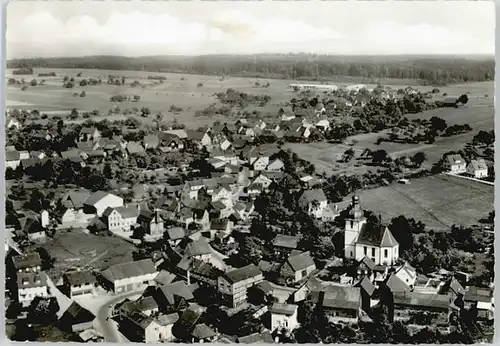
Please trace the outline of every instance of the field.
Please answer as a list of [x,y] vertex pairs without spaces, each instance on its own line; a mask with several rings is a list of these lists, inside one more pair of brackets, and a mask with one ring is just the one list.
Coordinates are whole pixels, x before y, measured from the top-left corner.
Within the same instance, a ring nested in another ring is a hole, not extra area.
[[[442,108],[417,114],[407,115],[409,119],[423,118],[428,119],[435,116],[445,119],[448,125],[461,124],[469,124],[472,128],[471,132],[456,136],[448,137],[438,137],[434,144],[406,144],[386,142],[377,145],[376,140],[380,137],[385,137],[385,132],[365,134],[349,137],[348,141],[355,144],[351,147],[359,154],[366,148],[373,150],[383,149],[393,156],[399,156],[412,155],[419,151],[425,152],[428,159],[423,165],[424,168],[429,168],[443,156],[446,152],[463,149],[464,145],[468,142],[481,130],[494,130],[494,113],[493,94],[494,83],[490,82],[474,83],[450,86],[445,88],[441,88],[441,92],[446,92],[450,95],[458,95],[469,92],[469,102],[464,108]],[[317,167],[318,172],[336,173],[351,172],[362,173],[369,169],[373,170],[373,167],[346,165],[341,165],[337,163],[338,156],[350,147],[343,144],[312,143],[298,144],[293,143],[286,146],[294,151],[302,158],[311,162]],[[487,93],[489,98],[484,98]],[[425,86],[421,90],[426,91]]]
[[[204,109],[217,101],[213,94],[231,88],[245,93],[267,95],[271,96],[271,103],[260,110],[264,113],[275,114],[280,104],[290,100],[296,94],[289,88],[289,84],[297,82],[290,80],[280,80],[234,77],[227,77],[223,80],[217,76],[205,76],[184,74],[158,73],[138,71],[119,71],[67,69],[45,69],[41,68],[34,70],[33,76],[11,76],[11,69],[6,72],[7,77],[23,78],[29,82],[33,77],[38,80],[45,79],[45,86],[28,87],[24,92],[18,86],[8,86],[6,96],[6,108],[34,109],[45,112],[50,116],[60,111],[68,112],[73,108],[82,111],[91,111],[96,109],[105,115],[93,118],[96,122],[103,119],[116,120],[123,119],[127,117],[116,115],[109,117],[107,112],[116,105],[122,109],[126,109],[146,107],[150,108],[153,115],[148,118],[138,117],[143,122],[152,123],[155,112],[163,112],[165,122],[176,118],[187,126],[193,128],[208,124],[216,120],[224,121],[224,117],[215,118],[211,117],[194,117],[195,111]],[[126,102],[114,104],[109,101],[110,96],[119,94],[138,95],[142,98],[139,102]],[[126,85],[118,86],[106,84],[108,75],[117,75],[126,77]],[[415,84],[412,80],[382,80],[381,82],[395,88]],[[84,87],[79,86],[79,81],[84,78],[102,78],[104,84]],[[358,78],[340,77],[330,82],[342,86],[362,82]],[[62,80],[64,76],[75,78],[75,87],[71,89],[62,88]],[[166,77],[165,83],[156,83],[146,78],[153,75]],[[183,108],[181,112],[173,114],[167,111],[171,105]],[[58,77],[38,77],[38,73],[55,72]],[[128,85],[133,81],[139,81],[145,88],[139,87],[133,88]],[[261,84],[270,83],[268,88],[254,87],[256,80]],[[73,96],[74,92],[79,94],[84,89],[87,97],[82,98]],[[374,87],[374,84],[365,84],[369,87]],[[76,77],[81,71],[83,76]],[[198,87],[198,83],[202,83],[203,87]]]
[[430,229],[441,230],[449,229],[453,224],[460,225],[467,225],[478,224],[480,219],[485,218],[494,208],[494,186],[484,184],[446,175],[438,175],[414,180],[407,185],[399,184],[367,190],[359,192],[361,203],[364,209],[372,211],[383,216],[385,222],[389,222],[392,218],[402,215],[421,221]]
[[52,258],[56,258],[55,268],[66,269],[70,267],[84,267],[88,265],[92,267],[101,269],[114,264],[125,262],[133,260],[132,256],[132,252],[135,248],[133,245],[117,237],[101,236],[87,234],[80,230],[74,230],[70,231],[57,231],[54,239],[48,239],[46,243],[42,246]]

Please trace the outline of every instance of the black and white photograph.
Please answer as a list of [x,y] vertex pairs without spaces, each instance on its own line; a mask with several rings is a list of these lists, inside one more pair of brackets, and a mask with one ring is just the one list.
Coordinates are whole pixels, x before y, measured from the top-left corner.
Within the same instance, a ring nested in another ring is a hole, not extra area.
[[494,342],[494,197],[495,3],[489,1],[34,1],[11,1],[6,8],[4,85],[5,125],[5,331],[7,340],[28,342],[347,344],[473,344]]

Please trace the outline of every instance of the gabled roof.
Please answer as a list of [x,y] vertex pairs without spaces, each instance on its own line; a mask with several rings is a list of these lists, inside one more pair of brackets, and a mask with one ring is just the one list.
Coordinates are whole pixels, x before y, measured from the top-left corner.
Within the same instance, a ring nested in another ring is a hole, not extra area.
[[143,260],[124,263],[111,266],[107,269],[102,272],[103,276],[110,281],[113,281],[150,274],[156,273],[156,269],[152,260],[150,259],[143,259]]
[[97,129],[94,127],[82,127],[80,131],[80,134],[94,134],[94,133]]
[[95,206],[95,204],[96,204],[109,195],[111,195],[107,192],[101,191],[96,191],[86,198],[84,202],[82,203],[85,205]]
[[470,164],[469,164],[472,169],[477,170],[483,169],[487,169],[487,166],[483,158],[478,160],[471,160]]
[[410,287],[398,277],[394,274],[391,274],[386,282],[386,285],[392,293],[401,292],[408,292],[410,291]]
[[30,252],[30,253],[23,255],[12,256],[12,261],[16,270],[29,268],[39,266],[41,266],[42,262],[42,261],[38,252]]
[[273,246],[280,247],[282,247],[292,249],[296,249],[299,241],[298,237],[286,235],[278,234],[273,241]]
[[163,326],[172,325],[176,323],[179,319],[179,314],[177,313],[174,313],[166,315],[161,315],[156,317],[156,321],[159,325]]
[[364,223],[361,230],[357,243],[358,244],[362,244],[380,247],[393,247],[399,245],[390,231],[387,227],[379,224],[368,223]]
[[299,271],[315,265],[314,261],[311,256],[309,252],[304,252],[304,253],[288,257],[288,262],[294,271]]
[[179,130],[168,130],[163,132],[166,133],[174,135],[181,139],[188,138],[188,135],[186,131],[181,129],[177,129]]
[[465,163],[465,160],[460,156],[462,155],[456,154],[451,154],[446,156],[446,159],[450,165],[461,164]]
[[375,285],[366,277],[364,277],[359,284],[359,288],[360,287],[371,297],[374,293],[376,289]]
[[224,275],[227,280],[234,284],[235,283],[245,280],[249,278],[257,276],[262,274],[260,268],[252,264],[251,264],[244,267],[233,270],[228,272]]
[[322,306],[328,308],[353,309],[359,309],[361,302],[361,292],[359,287],[343,286],[338,286],[330,285],[325,288],[323,297]]
[[5,160],[8,161],[16,161],[20,160],[20,153],[17,151],[6,151],[5,154]]
[[253,334],[238,338],[238,343],[250,344],[257,343],[271,344],[275,343],[270,331],[266,330],[266,331],[259,333],[258,332]]
[[127,143],[126,147],[127,151],[131,154],[135,154],[144,153],[145,151],[144,147],[138,142],[131,141]]
[[63,204],[68,208],[80,209],[84,207],[84,202],[88,199],[91,194],[89,191],[85,190],[79,190],[81,191],[70,192],[63,201]]
[[450,300],[448,295],[434,294],[428,294],[412,292],[399,292],[394,294],[394,304],[412,307],[424,307],[445,309],[449,309]]
[[186,300],[190,300],[194,299],[192,291],[188,285],[183,281],[177,281],[170,284],[158,287],[160,291],[170,304],[175,304],[175,297],[180,297]]
[[270,313],[273,314],[277,314],[289,316],[290,316],[297,312],[298,306],[294,304],[284,304],[276,302],[269,308]]
[[159,139],[158,135],[152,134],[148,135],[147,134],[144,138],[144,143],[149,145],[150,146],[158,146],[159,142]]
[[61,323],[69,325],[75,325],[83,323],[91,322],[95,319],[95,315],[88,310],[82,307],[77,303],[74,300],[70,306],[69,306],[60,319]]
[[67,272],[64,274],[68,282],[73,286],[74,285],[89,284],[96,282],[96,279],[92,272],[88,270],[78,270],[80,271],[75,271]]
[[184,228],[178,227],[174,227],[172,228],[168,228],[166,231],[168,236],[170,240],[178,240],[183,238],[186,236],[186,232]]
[[309,203],[316,200],[316,201],[320,202],[322,201],[326,201],[327,199],[322,189],[311,189],[313,190],[308,190],[304,191],[301,197],[301,198],[305,199]]
[[188,243],[185,250],[185,254],[191,256],[197,256],[206,254],[210,254],[212,252],[211,247],[207,240],[204,238],[200,238],[199,240]]
[[212,329],[205,324],[197,324],[192,333],[193,336],[198,339],[204,339],[214,337],[218,334]]

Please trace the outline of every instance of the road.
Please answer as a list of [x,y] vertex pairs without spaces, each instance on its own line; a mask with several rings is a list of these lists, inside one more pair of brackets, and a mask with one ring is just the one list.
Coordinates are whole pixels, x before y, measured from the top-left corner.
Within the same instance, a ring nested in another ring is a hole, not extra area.
[[118,324],[111,319],[111,311],[114,306],[119,302],[128,297],[141,294],[143,291],[135,291],[119,295],[107,301],[100,307],[96,318],[98,323],[100,327],[100,332],[104,338],[105,342],[114,343],[126,343],[131,342],[122,335],[118,330]]

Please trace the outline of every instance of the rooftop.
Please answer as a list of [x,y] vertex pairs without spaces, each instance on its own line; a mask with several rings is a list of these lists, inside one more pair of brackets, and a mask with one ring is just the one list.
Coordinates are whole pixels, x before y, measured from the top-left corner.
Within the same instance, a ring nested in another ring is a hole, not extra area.
[[156,273],[156,269],[151,259],[143,259],[143,260],[124,263],[111,266],[107,269],[102,272],[102,275],[106,278],[111,281],[115,281],[120,280],[127,278],[136,277],[144,275]]
[[233,270],[229,272],[225,273],[225,276],[230,282],[235,283],[263,274],[262,273],[258,266],[251,264],[244,267]]
[[270,308],[269,311],[273,314],[278,314],[290,316],[294,314],[297,310],[298,306],[294,304],[284,304],[275,302]]

